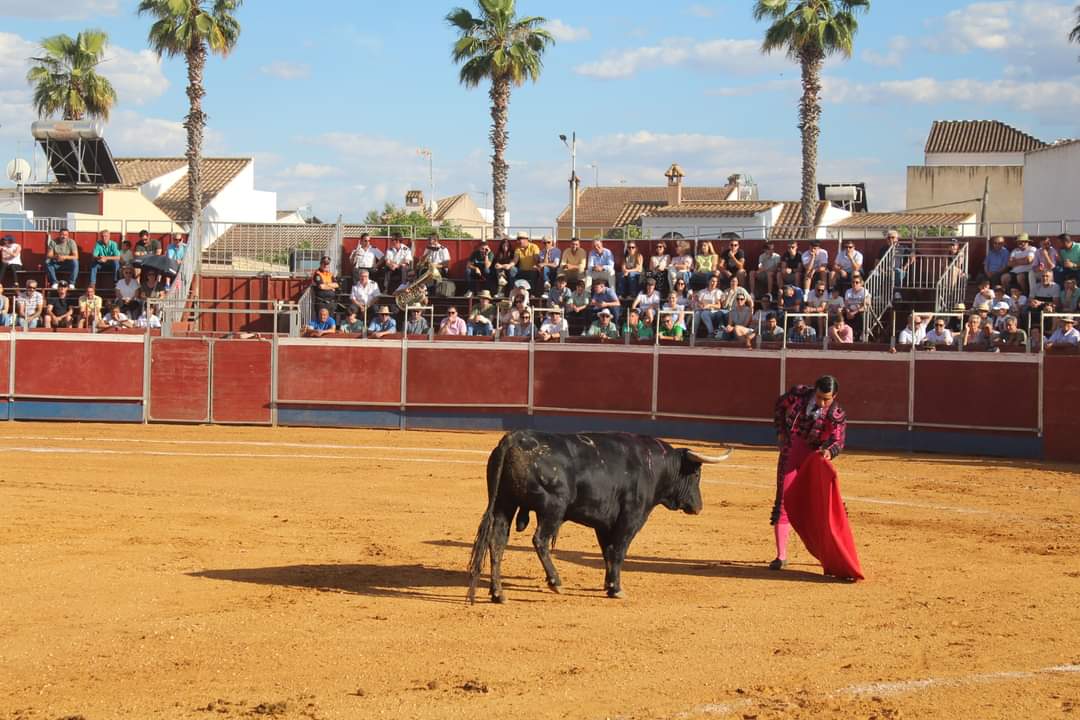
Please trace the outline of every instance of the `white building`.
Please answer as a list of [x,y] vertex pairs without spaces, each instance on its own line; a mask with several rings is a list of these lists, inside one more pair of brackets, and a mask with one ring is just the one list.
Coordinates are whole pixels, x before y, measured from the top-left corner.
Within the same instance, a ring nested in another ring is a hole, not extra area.
[[[1062,231],[1054,229],[1054,223],[1071,220],[1080,220],[1080,140],[1070,140],[1025,153],[1024,214],[1025,230],[1039,234],[1049,234]],[[1080,222],[1068,223],[1062,230],[1074,233],[1080,232]]]

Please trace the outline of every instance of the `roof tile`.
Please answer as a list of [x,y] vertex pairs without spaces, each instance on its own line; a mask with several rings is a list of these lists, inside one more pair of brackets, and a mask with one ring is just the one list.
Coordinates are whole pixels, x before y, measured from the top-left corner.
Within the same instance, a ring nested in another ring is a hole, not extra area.
[[[665,186],[640,187],[636,186],[603,186],[585,188],[578,199],[577,214],[578,227],[601,227],[606,228],[621,227],[637,221],[640,215],[633,216],[634,208],[627,205],[647,205],[651,207],[667,204],[668,190]],[[683,202],[714,202],[727,200],[736,187],[732,185],[718,187],[682,187]],[[568,205],[558,218],[558,223],[565,225],[570,223],[570,209]]]
[[1045,147],[1047,143],[999,121],[934,121],[925,148],[925,153],[1014,153],[1025,152]]
[[956,226],[961,224],[975,222],[975,213],[914,213],[898,212],[896,213],[857,213],[830,226],[836,228],[879,228],[884,229],[901,226]]

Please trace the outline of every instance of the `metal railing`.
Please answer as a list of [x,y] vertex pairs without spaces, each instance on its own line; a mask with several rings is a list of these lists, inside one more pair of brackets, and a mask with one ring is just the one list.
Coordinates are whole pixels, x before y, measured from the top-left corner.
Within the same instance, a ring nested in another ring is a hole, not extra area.
[[202,247],[202,274],[236,274],[253,273],[279,275],[303,274],[317,268],[321,257],[337,245],[336,254],[340,257],[341,224],[252,224],[208,222],[198,237],[198,242],[192,241],[193,250]]
[[881,326],[882,320],[887,312],[892,308],[896,289],[897,270],[895,266],[897,260],[896,253],[897,245],[889,245],[885,252],[865,281],[865,286],[869,301],[869,307],[866,312],[864,327],[864,337],[872,336]]
[[950,258],[943,271],[936,283],[935,311],[939,312],[952,310],[961,302],[965,301],[968,278],[968,267],[969,247],[967,243],[963,243],[960,248],[960,252]]
[[[177,275],[170,284],[168,293],[159,302],[159,316],[162,322],[162,332],[166,337],[171,336],[173,329],[173,324],[183,320],[184,312],[190,293],[193,280],[196,274],[199,261],[199,253],[193,249],[189,243],[179,264]],[[193,224],[192,235],[198,236],[199,231],[199,222]]]

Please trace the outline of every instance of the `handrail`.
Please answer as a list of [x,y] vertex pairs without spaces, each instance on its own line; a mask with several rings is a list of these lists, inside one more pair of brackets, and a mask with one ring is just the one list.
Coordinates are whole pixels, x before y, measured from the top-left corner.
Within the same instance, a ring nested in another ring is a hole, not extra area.
[[968,243],[964,243],[959,253],[950,260],[939,277],[936,284],[935,311],[940,312],[953,310],[965,297],[968,277],[968,259],[969,247]]
[[882,319],[887,311],[892,307],[895,290],[896,274],[895,269],[896,251],[897,245],[890,245],[864,282],[870,301],[870,306],[866,313],[866,319],[863,330],[864,339],[870,336],[880,327]]

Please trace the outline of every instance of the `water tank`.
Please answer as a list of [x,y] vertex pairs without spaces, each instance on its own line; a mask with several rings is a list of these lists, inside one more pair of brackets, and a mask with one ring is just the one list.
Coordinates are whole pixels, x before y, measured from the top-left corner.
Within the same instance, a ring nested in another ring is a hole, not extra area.
[[859,189],[855,186],[827,186],[825,189],[825,199],[834,203],[852,203],[857,201],[859,196]]
[[104,125],[101,121],[95,120],[61,121],[46,120],[32,122],[31,133],[36,140],[71,141],[82,140],[94,140],[103,138],[104,130]]

